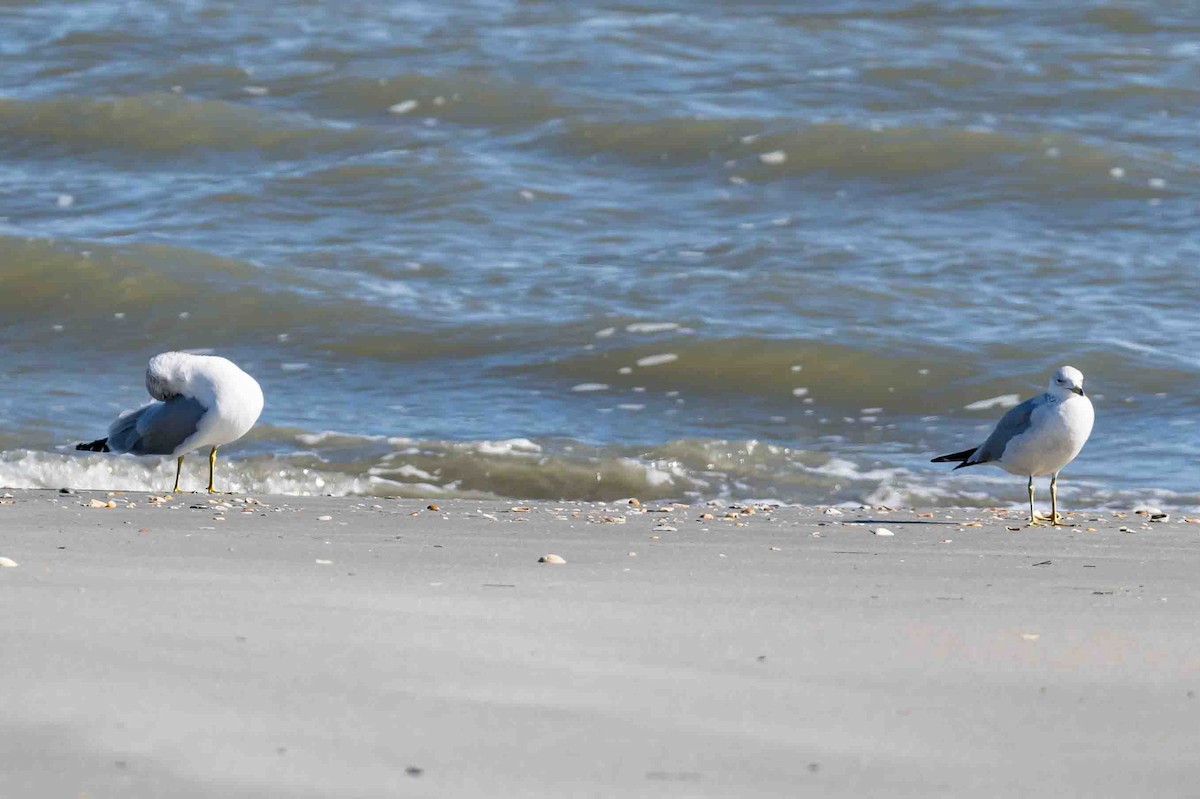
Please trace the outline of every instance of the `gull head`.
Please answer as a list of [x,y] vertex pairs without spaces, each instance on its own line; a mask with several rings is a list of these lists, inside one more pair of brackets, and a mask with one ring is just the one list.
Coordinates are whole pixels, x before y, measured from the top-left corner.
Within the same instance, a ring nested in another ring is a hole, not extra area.
[[189,353],[172,351],[159,354],[150,359],[146,373],[146,387],[149,394],[156,399],[165,401],[184,392],[189,379],[189,367],[198,357]]
[[1082,372],[1071,366],[1063,366],[1055,372],[1048,384],[1048,392],[1053,395],[1065,398],[1072,394],[1086,396],[1083,388],[1084,378]]

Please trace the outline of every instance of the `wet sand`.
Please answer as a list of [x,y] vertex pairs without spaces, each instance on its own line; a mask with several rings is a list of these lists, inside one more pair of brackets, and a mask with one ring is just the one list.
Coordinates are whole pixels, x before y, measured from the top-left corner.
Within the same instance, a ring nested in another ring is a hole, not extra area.
[[[412,500],[259,497],[260,504],[188,493],[154,504],[146,494],[108,495],[13,490],[0,507],[0,554],[19,565],[0,569],[1,673],[0,767],[7,796],[157,797],[632,796],[1185,796],[1200,781],[1200,526],[1178,518],[1152,523],[1139,515],[1076,514],[1076,528],[1024,528],[1018,515],[984,511],[778,510],[689,507],[538,503],[439,501],[439,511]],[[551,552],[567,560],[560,566],[537,562]]]

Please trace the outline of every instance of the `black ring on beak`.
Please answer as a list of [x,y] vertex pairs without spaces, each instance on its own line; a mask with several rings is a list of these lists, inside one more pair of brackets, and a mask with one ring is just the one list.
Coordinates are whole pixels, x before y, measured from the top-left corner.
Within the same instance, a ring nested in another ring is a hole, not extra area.
[[1080,387],[1072,387],[1070,390],[1074,393],[1078,394],[1080,396],[1085,396],[1084,388]]

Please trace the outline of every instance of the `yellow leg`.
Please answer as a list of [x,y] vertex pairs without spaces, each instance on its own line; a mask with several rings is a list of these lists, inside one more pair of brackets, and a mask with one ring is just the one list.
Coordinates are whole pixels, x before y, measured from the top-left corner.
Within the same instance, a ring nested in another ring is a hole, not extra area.
[[1057,472],[1052,477],[1050,485],[1050,489],[1052,504],[1052,511],[1050,520],[1053,526],[1073,526],[1064,522],[1062,518],[1057,512]]
[[180,487],[180,477],[184,456],[180,455],[177,459],[177,470],[174,483],[173,492],[178,493],[182,491]]
[[215,469],[217,446],[213,446],[209,458],[209,480],[207,489],[209,493],[217,493],[214,486]]
[[1030,513],[1029,526],[1040,526],[1043,522],[1039,516],[1035,513],[1034,504],[1034,490],[1033,477],[1030,475],[1028,483],[1028,490]]

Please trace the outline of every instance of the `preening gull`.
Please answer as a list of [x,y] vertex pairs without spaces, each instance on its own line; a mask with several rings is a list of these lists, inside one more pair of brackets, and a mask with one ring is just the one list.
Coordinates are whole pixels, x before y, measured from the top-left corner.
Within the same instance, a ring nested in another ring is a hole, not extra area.
[[[959,462],[955,469],[992,462],[1010,473],[1029,476],[1028,488],[1031,526],[1047,520],[1054,526],[1062,523],[1057,511],[1057,480],[1059,471],[1077,456],[1089,438],[1094,423],[1094,409],[1083,388],[1084,377],[1078,369],[1065,365],[1055,373],[1049,382],[1046,392],[1023,402],[1008,411],[985,442],[978,447],[934,458],[931,462]],[[1051,474],[1051,516],[1047,519],[1035,515],[1033,477]]]
[[215,493],[214,480],[217,448],[240,438],[253,427],[263,409],[263,394],[257,381],[232,362],[221,357],[167,351],[151,358],[146,373],[146,388],[155,401],[136,409],[123,412],[110,426],[107,437],[75,446],[77,450],[177,457],[174,491],[180,492],[179,482],[184,454],[202,447],[210,447],[208,492]]

